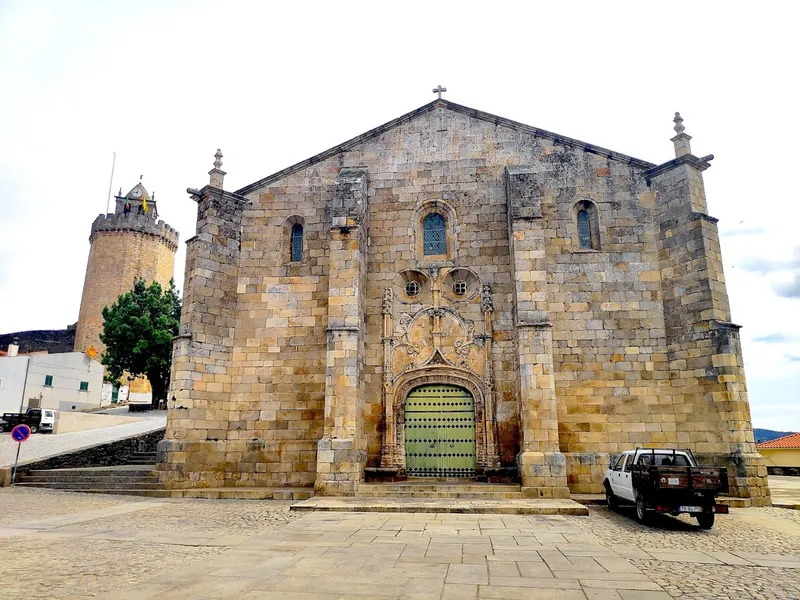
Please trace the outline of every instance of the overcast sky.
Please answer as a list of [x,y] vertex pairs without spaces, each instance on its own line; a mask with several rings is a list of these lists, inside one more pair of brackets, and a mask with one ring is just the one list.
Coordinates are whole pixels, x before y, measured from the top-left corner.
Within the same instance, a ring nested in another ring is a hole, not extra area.
[[0,0],[0,332],[63,327],[77,320],[93,218],[105,211],[113,151],[118,154],[112,190],[128,192],[143,173],[146,189],[156,192],[160,216],[181,232],[175,279],[182,286],[186,241],[194,232],[196,206],[184,190],[206,184],[216,148],[223,148],[227,189],[236,189],[432,101],[431,89],[441,83],[452,101],[658,163],[672,159],[673,113],[681,110],[695,154],[717,156],[705,177],[709,213],[719,219],[733,321],[741,325],[754,426],[800,431],[800,230],[796,181],[798,126],[798,11],[796,3],[606,2],[571,3],[437,2],[146,2]]

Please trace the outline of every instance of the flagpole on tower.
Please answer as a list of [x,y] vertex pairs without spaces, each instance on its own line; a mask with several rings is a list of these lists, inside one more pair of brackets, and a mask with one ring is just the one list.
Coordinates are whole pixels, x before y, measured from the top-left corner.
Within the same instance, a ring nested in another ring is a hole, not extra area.
[[113,157],[111,175],[109,186],[108,195],[107,199],[106,214],[108,214],[110,206],[110,202],[111,192],[113,184],[113,178],[115,166],[116,154],[117,153],[113,152]]

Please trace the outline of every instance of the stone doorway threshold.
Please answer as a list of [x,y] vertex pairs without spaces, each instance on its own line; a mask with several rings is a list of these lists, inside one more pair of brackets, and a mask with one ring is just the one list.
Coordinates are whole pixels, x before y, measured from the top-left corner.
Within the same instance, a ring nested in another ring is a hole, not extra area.
[[382,512],[486,514],[566,515],[588,516],[588,508],[572,500],[566,499],[508,499],[502,500],[443,498],[402,498],[380,497],[324,497],[316,496],[306,500],[298,502],[290,506],[290,510],[295,511],[369,512]]

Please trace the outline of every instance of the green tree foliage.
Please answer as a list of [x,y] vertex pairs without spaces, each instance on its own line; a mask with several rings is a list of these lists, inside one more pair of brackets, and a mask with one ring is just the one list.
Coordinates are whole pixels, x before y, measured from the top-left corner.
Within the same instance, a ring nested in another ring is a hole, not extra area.
[[173,336],[177,336],[180,320],[181,304],[172,280],[165,291],[158,282],[152,282],[148,287],[143,280],[137,280],[132,290],[121,295],[111,307],[105,307],[102,312],[105,325],[99,339],[107,346],[102,361],[112,379],[117,380],[126,372],[134,376],[145,375],[150,382],[153,392],[153,405],[166,398],[169,384]]

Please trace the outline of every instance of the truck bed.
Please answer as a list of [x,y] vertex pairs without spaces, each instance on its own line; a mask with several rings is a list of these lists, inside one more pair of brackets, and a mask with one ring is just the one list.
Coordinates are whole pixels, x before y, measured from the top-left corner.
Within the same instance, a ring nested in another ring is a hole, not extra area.
[[716,467],[701,467],[634,465],[631,470],[631,474],[635,488],[644,491],[672,491],[712,493],[717,494],[728,490],[727,471]]

